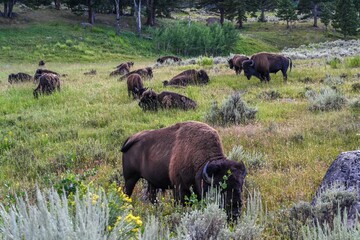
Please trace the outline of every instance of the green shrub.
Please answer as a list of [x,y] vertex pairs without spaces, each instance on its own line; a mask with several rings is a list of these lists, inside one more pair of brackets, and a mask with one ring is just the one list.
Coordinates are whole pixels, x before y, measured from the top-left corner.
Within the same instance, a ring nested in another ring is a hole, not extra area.
[[317,110],[324,111],[339,110],[343,108],[346,104],[347,103],[347,99],[340,93],[334,89],[328,87],[326,88],[322,88],[319,93],[314,92],[316,91],[311,90],[307,91],[305,95],[308,99],[310,102],[309,110],[313,111],[319,111]]
[[339,67],[339,66],[343,61],[343,59],[339,57],[334,57],[327,59],[326,63],[329,65],[330,65],[330,67],[335,69]]
[[360,90],[360,83],[353,83],[352,86],[352,90],[356,92],[359,92]]
[[349,106],[350,104],[351,109],[355,110],[356,111],[360,111],[360,98],[356,98],[358,99],[354,99],[350,102]]
[[332,75],[326,75],[325,79],[324,80],[324,84],[328,85],[329,86],[333,86],[340,85],[344,83],[344,78],[340,77],[330,76]]
[[228,55],[234,48],[235,44],[238,40],[238,33],[232,24],[225,24],[222,26],[216,24],[209,26],[199,23],[192,23],[188,26],[188,22],[180,22],[168,27],[163,27],[153,31],[153,38],[157,49],[160,50],[188,56],[209,55]]
[[265,167],[266,161],[265,157],[262,153],[258,152],[248,152],[244,150],[242,146],[235,146],[228,155],[228,158],[234,161],[244,161],[246,165],[249,170],[254,170],[261,169],[264,165]]
[[197,62],[199,64],[197,65],[206,66],[210,66],[214,64],[214,62],[213,58],[204,57],[200,57]]
[[276,90],[267,90],[269,91],[264,91],[260,93],[258,97],[261,99],[268,100],[275,100],[279,98],[281,98],[281,94]]
[[205,117],[206,121],[216,125],[223,125],[244,124],[248,123],[256,117],[257,109],[249,108],[246,103],[242,100],[240,95],[237,91],[236,93],[232,94],[228,99],[224,101],[223,105],[219,109],[217,102],[213,102],[212,106],[209,113]]
[[352,68],[356,68],[360,67],[360,56],[355,56],[357,57],[347,59],[345,62],[346,66]]

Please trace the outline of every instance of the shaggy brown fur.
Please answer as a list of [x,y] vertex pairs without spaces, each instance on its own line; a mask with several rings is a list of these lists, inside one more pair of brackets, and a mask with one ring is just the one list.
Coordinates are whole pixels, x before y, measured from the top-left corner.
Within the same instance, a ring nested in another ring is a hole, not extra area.
[[60,90],[60,80],[58,76],[54,74],[49,73],[45,73],[39,77],[39,82],[38,87],[34,90],[33,94],[35,98],[38,98],[38,93],[40,90],[42,94],[50,94],[57,89],[59,92]]
[[187,110],[196,108],[197,106],[196,102],[191,99],[187,97],[174,92],[171,92],[165,91],[158,94],[151,90],[148,90],[142,94],[139,104],[139,105],[143,110],[144,111],[150,110],[157,111],[159,107],[162,108],[168,109],[173,108],[178,108],[183,110]]
[[209,82],[209,78],[206,72],[207,71],[201,70],[198,71],[194,69],[190,69],[192,70],[187,70],[175,76],[169,81],[163,81],[164,86],[173,85],[182,86],[193,85],[206,84]]
[[130,75],[129,75],[127,79],[128,94],[129,98],[131,93],[133,97],[134,98],[140,98],[141,94],[147,90],[148,89],[144,88],[142,80],[140,75],[135,73]]
[[8,77],[8,81],[10,84],[14,83],[27,81],[31,81],[32,77],[31,75],[24,73],[18,72],[20,73],[14,74],[10,74]]
[[163,189],[172,188],[175,192],[175,197],[183,203],[185,203],[185,196],[191,196],[191,187],[200,200],[202,193],[206,193],[211,185],[211,177],[213,177],[213,186],[219,186],[219,183],[224,181],[224,175],[228,176],[226,182],[227,188],[221,192],[226,195],[225,206],[229,215],[236,217],[240,214],[242,202],[241,197],[242,187],[246,173],[245,164],[236,162],[226,159],[220,139],[216,130],[203,123],[191,121],[176,124],[169,127],[156,130],[146,131],[140,132],[128,138],[121,149],[123,153],[123,173],[125,180],[125,193],[130,196],[137,181],[141,178],[145,179],[149,182],[150,199],[155,202],[156,196],[156,189]]
[[276,73],[280,70],[282,72],[284,81],[287,81],[287,71],[290,66],[290,72],[292,67],[292,62],[290,58],[281,55],[269,53],[259,53],[254,55],[248,60],[243,61],[242,65],[245,73],[249,81],[252,75],[253,75],[260,79],[261,81],[265,81],[269,82],[271,80],[270,73]]
[[121,77],[120,80],[122,80],[126,78],[130,75],[135,73],[140,75],[143,79],[151,79],[153,76],[153,72],[151,67],[147,67],[147,68],[138,69],[130,72]]
[[242,67],[242,62],[246,60],[249,60],[249,58],[245,56],[241,55],[235,55],[233,58],[228,60],[229,65],[230,69],[234,69],[237,75],[241,74],[243,68]]
[[110,76],[114,76],[128,74],[130,72],[130,68],[135,64],[132,62],[126,62],[128,63],[123,63],[119,65],[116,67],[117,69],[110,73]]
[[174,56],[163,56],[165,57],[161,57],[157,59],[157,62],[162,64],[167,61],[170,60],[175,62],[179,62],[183,60],[182,59],[178,57]]
[[48,73],[56,75],[59,77],[60,75],[56,72],[50,70],[44,69],[37,69],[34,76],[34,81],[40,80],[39,79],[43,74]]

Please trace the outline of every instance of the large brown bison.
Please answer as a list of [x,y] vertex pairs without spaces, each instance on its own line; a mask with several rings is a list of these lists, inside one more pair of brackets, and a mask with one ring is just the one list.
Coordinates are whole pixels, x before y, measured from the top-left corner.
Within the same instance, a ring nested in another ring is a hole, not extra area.
[[58,76],[54,74],[48,73],[43,73],[39,78],[39,83],[37,87],[33,92],[34,97],[37,98],[38,98],[39,92],[38,94],[39,90],[42,94],[50,94],[54,91],[56,90],[60,91],[60,80]]
[[157,62],[162,64],[167,61],[169,60],[174,62],[178,62],[182,61],[182,59],[178,57],[174,56],[163,56],[165,57],[161,57],[157,59]]
[[241,74],[243,68],[242,65],[243,61],[248,60],[249,60],[249,58],[245,56],[241,55],[235,55],[234,57],[228,60],[229,65],[230,69],[234,69],[237,75]]
[[14,74],[10,74],[8,77],[8,81],[10,84],[14,83],[27,81],[31,81],[32,77],[31,75],[24,73],[18,72],[20,73]]
[[110,77],[111,76],[123,75],[126,74],[130,72],[130,68],[135,64],[132,62],[125,62],[127,63],[122,63],[116,67],[117,69],[110,73]]
[[281,55],[268,53],[259,53],[252,56],[250,60],[245,60],[242,65],[246,76],[250,81],[251,76],[255,76],[261,80],[261,81],[265,81],[269,82],[271,78],[270,77],[270,73],[276,73],[279,71],[281,71],[283,75],[284,81],[287,81],[287,71],[290,65],[290,72],[292,67],[292,62],[290,58]]
[[242,188],[246,174],[245,164],[228,160],[224,154],[220,138],[216,130],[205,124],[200,122],[191,121],[176,124],[172,126],[165,128],[140,132],[128,138],[123,145],[121,150],[123,153],[123,175],[125,179],[125,193],[130,196],[138,180],[142,178],[148,181],[149,198],[153,203],[156,199],[156,189],[174,189],[175,198],[185,204],[185,197],[191,196],[191,187],[200,200],[203,194],[207,192],[212,184],[218,187],[221,183],[225,183],[227,187],[220,190],[225,197],[225,207],[229,216],[237,218],[241,211],[242,203],[241,196]]
[[147,90],[147,88],[144,88],[142,80],[140,75],[135,73],[130,75],[129,75],[127,79],[128,94],[129,98],[131,93],[132,94],[133,98],[140,98],[141,94]]
[[163,85],[165,86],[172,85],[182,86],[193,85],[207,84],[209,82],[209,78],[206,72],[207,71],[201,70],[198,71],[194,69],[190,69],[190,70],[183,71],[183,72],[175,76],[169,81],[163,81]]
[[145,111],[149,110],[156,111],[160,108],[168,109],[173,108],[178,108],[183,110],[187,110],[196,108],[197,106],[196,102],[189,98],[180,94],[173,92],[164,91],[158,94],[152,90],[148,90],[142,94],[140,99],[139,106]]
[[61,75],[58,73],[50,70],[44,69],[37,69],[34,76],[34,81],[38,81],[40,77],[44,74],[53,74],[59,77]]
[[151,79],[153,76],[153,72],[151,67],[147,67],[147,68],[138,69],[130,72],[121,77],[120,80],[122,80],[126,78],[130,75],[135,73],[140,75],[143,79]]

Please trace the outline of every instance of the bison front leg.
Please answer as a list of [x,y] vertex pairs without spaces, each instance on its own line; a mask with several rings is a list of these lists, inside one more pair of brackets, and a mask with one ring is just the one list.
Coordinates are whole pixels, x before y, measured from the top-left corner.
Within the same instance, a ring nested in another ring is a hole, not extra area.
[[149,181],[148,184],[148,197],[151,203],[153,203],[153,204],[157,202],[156,198],[157,190],[154,185],[152,185]]

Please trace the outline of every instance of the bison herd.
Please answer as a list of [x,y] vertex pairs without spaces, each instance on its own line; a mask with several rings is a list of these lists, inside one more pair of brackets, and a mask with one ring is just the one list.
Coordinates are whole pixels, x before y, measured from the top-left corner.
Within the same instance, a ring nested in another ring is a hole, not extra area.
[[[190,196],[191,190],[195,192],[199,198],[208,191],[211,185],[218,186],[226,179],[227,188],[221,190],[226,196],[224,206],[229,216],[235,218],[240,214],[242,203],[241,196],[243,183],[246,175],[245,164],[226,159],[219,136],[215,129],[203,123],[197,122],[182,122],[166,128],[140,132],[128,138],[120,149],[123,153],[123,173],[125,180],[125,191],[127,195],[131,196],[135,185],[140,178],[144,178],[148,183],[148,193],[151,201],[155,202],[157,189],[173,189],[177,200],[185,204],[185,198]],[[117,66],[115,70],[110,73],[110,77],[119,76],[119,80],[127,79],[127,86],[128,96],[139,100],[139,107],[144,111],[156,111],[160,109],[168,109],[175,108],[185,110],[194,109],[198,106],[195,101],[183,95],[174,92],[164,91],[157,93],[152,89],[144,87],[144,80],[149,80],[153,78],[153,69],[149,67],[132,70],[135,62],[126,62]],[[243,70],[245,75],[248,79],[254,76],[265,82],[270,82],[270,73],[282,72],[285,82],[287,78],[287,70],[292,68],[292,62],[290,58],[281,55],[268,53],[259,53],[249,57],[237,54],[228,60],[229,67],[234,70],[238,76]],[[10,84],[32,80],[38,84],[33,94],[37,99],[39,94],[51,94],[56,90],[60,91],[61,86],[60,75],[56,72],[41,68],[36,70],[34,77],[24,73],[10,74],[7,80]],[[209,76],[205,70],[190,69],[182,72],[168,80],[163,81],[163,86],[185,87],[189,85],[204,85],[209,83]],[[157,62],[162,64],[168,61],[179,62],[181,58],[170,56],[158,58]],[[93,69],[84,75],[95,75],[97,70]],[[44,66],[44,62],[40,60],[39,65]]]

